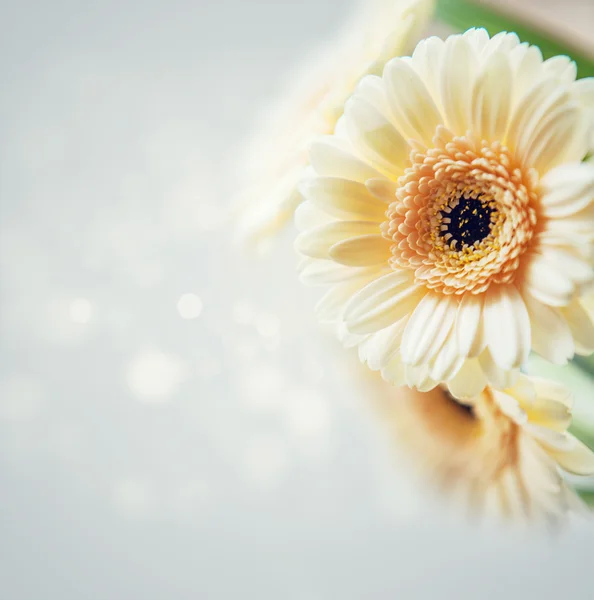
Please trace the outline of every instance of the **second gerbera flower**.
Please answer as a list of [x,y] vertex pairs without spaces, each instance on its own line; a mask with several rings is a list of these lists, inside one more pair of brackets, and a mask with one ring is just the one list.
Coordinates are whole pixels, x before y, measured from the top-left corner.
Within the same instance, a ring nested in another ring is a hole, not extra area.
[[520,44],[515,34],[501,34],[490,39],[484,30],[473,30],[442,41],[434,37],[420,43],[411,58],[395,58],[387,64],[382,77],[365,77],[348,103],[334,135],[322,139],[312,146],[311,161],[315,174],[301,188],[308,201],[299,209],[297,249],[307,257],[301,274],[305,282],[333,285],[318,307],[323,318],[338,322],[346,342],[360,347],[360,356],[392,382],[428,389],[445,380],[454,394],[470,397],[481,391],[488,379],[499,388],[509,385],[508,372],[524,363],[531,348],[553,362],[563,363],[576,352],[589,353],[594,345],[594,330],[578,298],[593,278],[594,167],[581,162],[588,152],[592,116],[585,103],[594,86],[594,80],[575,81],[575,66],[565,56],[544,61],[537,47]]

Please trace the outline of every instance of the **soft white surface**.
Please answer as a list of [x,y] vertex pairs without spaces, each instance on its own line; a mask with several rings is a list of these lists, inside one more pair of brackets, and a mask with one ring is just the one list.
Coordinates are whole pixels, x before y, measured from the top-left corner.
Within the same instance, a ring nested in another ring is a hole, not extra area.
[[425,598],[469,599],[586,597],[590,587],[592,524],[575,527],[556,538],[467,523],[433,500],[414,482],[403,459],[397,457],[364,396],[363,387],[333,340],[316,331],[312,310],[314,294],[297,283],[289,236],[268,259],[255,264],[233,246],[223,224],[239,147],[268,98],[282,87],[281,64],[292,63],[335,28],[345,2],[217,0],[83,3],[61,0],[2,4],[0,163],[0,597],[10,600],[215,600],[222,599],[293,600]]

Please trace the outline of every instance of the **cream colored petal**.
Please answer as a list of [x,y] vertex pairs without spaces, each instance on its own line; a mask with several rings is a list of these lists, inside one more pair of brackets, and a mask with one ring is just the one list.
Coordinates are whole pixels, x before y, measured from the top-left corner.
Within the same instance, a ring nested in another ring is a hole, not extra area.
[[392,360],[395,355],[399,355],[400,343],[404,329],[406,325],[406,317],[390,326],[376,333],[371,335],[368,341],[365,345],[364,351],[359,353],[361,360],[366,363],[373,370],[379,370],[383,368]]
[[492,37],[483,47],[481,58],[487,59],[496,53],[506,54],[508,55],[521,43],[516,33],[504,32],[500,32]]
[[483,350],[484,346],[482,332],[481,319],[484,299],[484,295],[476,295],[467,293],[463,295],[458,307],[458,312],[455,325],[456,332],[458,353],[463,356],[477,357]]
[[321,322],[333,322],[341,320],[344,309],[350,298],[374,278],[375,274],[372,273],[336,285],[326,292],[316,305],[315,310],[316,315]]
[[516,370],[508,370],[500,368],[492,358],[488,349],[485,349],[478,358],[479,363],[489,383],[495,388],[504,389],[512,387],[517,380],[519,372]]
[[560,164],[574,160],[580,161],[584,157],[586,140],[584,133],[583,113],[566,88],[560,87],[554,79],[545,79],[538,82],[519,102],[510,122],[507,143],[525,167],[535,167],[541,175]]
[[513,97],[512,105],[514,109],[518,107],[519,101],[524,98],[529,90],[533,87],[537,80],[542,79],[542,71],[541,66],[543,61],[543,57],[540,49],[536,46],[532,46],[524,43],[514,48],[510,53],[509,58],[515,74],[515,83],[512,97]]
[[587,446],[570,434],[566,434],[570,440],[571,448],[565,452],[553,451],[547,452],[558,462],[559,466],[568,472],[576,475],[585,476],[594,475],[594,453]]
[[315,140],[310,147],[310,162],[318,176],[348,179],[364,184],[366,180],[380,176],[379,172],[354,155],[353,150],[348,143],[334,136],[323,136]]
[[482,140],[494,141],[502,139],[507,129],[510,114],[514,80],[510,64],[505,53],[494,53],[488,58],[477,79],[472,94],[472,112],[473,134]]
[[386,206],[369,193],[364,184],[348,180],[337,178],[318,177],[304,182],[300,189],[304,196],[317,207],[330,215],[340,219],[351,220],[382,221],[385,217]]
[[447,382],[448,389],[453,396],[459,399],[464,400],[472,399],[482,392],[487,384],[487,379],[477,359],[466,360],[454,378]]
[[384,70],[383,78],[385,82],[389,105],[397,128],[404,137],[416,139],[430,146],[438,124],[443,124],[443,120],[431,96],[420,77],[412,67],[408,59],[396,58],[388,62]]
[[303,231],[323,225],[333,221],[332,217],[319,209],[309,201],[305,201],[295,210],[295,225],[298,231]]
[[429,374],[429,368],[425,365],[417,367],[405,366],[405,379],[408,386],[416,389],[421,392],[427,392],[437,387],[439,382],[431,378]]
[[546,359],[555,364],[565,364],[574,354],[574,343],[570,329],[566,321],[558,309],[544,304],[535,298],[529,293],[524,293],[523,297],[530,317],[531,331],[531,343],[532,349]]
[[376,332],[394,323],[410,313],[425,293],[425,288],[414,285],[408,272],[400,271],[395,271],[369,284],[353,297],[347,306],[344,317],[349,330],[353,333],[362,334]]
[[329,256],[334,260],[342,264],[356,267],[374,265],[383,263],[387,264],[392,255],[391,250],[392,242],[383,237],[381,234],[366,234],[344,240],[333,245],[328,251]]
[[465,135],[472,125],[471,91],[474,87],[477,66],[475,57],[467,40],[462,36],[451,36],[446,40],[442,62],[440,66],[440,82],[441,102],[447,128],[457,135]]
[[530,350],[530,319],[524,301],[514,285],[500,285],[498,286],[491,286],[485,296],[483,316],[484,320],[487,345],[492,357],[499,366],[504,369],[519,368],[526,360]]
[[[376,223],[368,221],[338,221],[326,224],[304,231],[296,238],[295,245],[295,249],[302,254],[315,258],[330,258],[329,250],[338,243],[346,240],[355,239],[360,236],[378,235],[380,228],[380,223]],[[364,265],[353,265],[356,266],[366,266]]]
[[366,159],[375,168],[391,179],[395,179],[402,174],[406,166],[410,147],[403,137],[385,117],[366,100],[357,96],[352,96],[345,106],[345,125],[349,138],[355,147]]
[[594,350],[594,324],[591,317],[578,300],[574,300],[570,305],[565,308],[561,309],[563,315],[574,339],[577,353],[584,355],[591,354]]
[[386,92],[382,78],[376,75],[367,75],[361,79],[355,90],[355,94],[366,101],[384,117],[389,121],[390,113]]
[[[447,296],[429,292],[414,310],[408,321],[403,337],[401,347],[402,359],[404,363],[414,366],[431,361],[434,357],[435,352],[439,350],[445,341],[453,325],[456,315],[458,300],[451,296]],[[434,353],[430,351],[434,347]]]
[[384,275],[389,269],[376,266],[359,268],[345,266],[330,260],[326,260],[312,259],[308,258],[301,266],[299,270],[300,274],[300,280],[307,285],[324,285],[333,284],[356,279],[370,275],[376,275],[378,278]]
[[560,432],[566,431],[571,423],[572,419],[571,411],[564,403],[549,399],[537,397],[533,406],[527,410],[528,419],[531,423]]
[[441,113],[441,96],[436,75],[436,71],[442,62],[445,48],[444,42],[439,38],[433,36],[419,42],[412,55],[411,61],[415,70],[420,76]]
[[366,181],[365,184],[370,193],[383,202],[387,204],[390,204],[396,200],[396,191],[398,187],[396,183],[384,178],[373,178]]
[[530,380],[535,390],[537,397],[552,400],[556,402],[564,404],[569,409],[571,409],[573,404],[573,397],[570,390],[562,384],[555,381],[535,376],[530,376]]
[[524,256],[527,264],[524,276],[526,288],[532,296],[544,304],[559,307],[566,306],[570,301],[574,291],[574,286],[570,278],[564,273],[558,269],[541,255],[536,253]]
[[458,353],[455,335],[448,335],[438,351],[434,354],[434,358],[430,365],[429,375],[431,379],[439,382],[448,381],[454,377],[462,367],[465,361],[465,357],[461,357]]
[[554,218],[566,217],[579,212],[594,203],[594,166],[581,163],[564,165],[548,172],[542,179],[540,183],[541,201],[544,213],[547,217]]
[[543,63],[543,69],[547,75],[557,78],[561,83],[568,84],[572,83],[575,81],[577,74],[577,68],[575,62],[566,56],[561,55],[559,56],[555,56],[550,58]]
[[581,256],[574,250],[570,248],[551,245],[542,245],[539,250],[540,255],[557,270],[563,271],[566,276],[576,285],[582,285],[590,283],[594,278],[594,267],[591,260],[587,260]]
[[399,355],[397,353],[381,371],[382,378],[394,385],[401,386],[406,384],[406,368],[402,362]]
[[548,452],[569,452],[575,447],[573,441],[573,436],[564,432],[555,431],[542,426],[530,423],[528,423],[524,426],[524,430],[530,435]]

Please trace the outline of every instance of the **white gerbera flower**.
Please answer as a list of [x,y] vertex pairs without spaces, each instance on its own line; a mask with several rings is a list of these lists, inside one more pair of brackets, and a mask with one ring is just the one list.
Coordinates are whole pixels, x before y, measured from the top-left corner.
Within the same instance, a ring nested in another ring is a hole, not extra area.
[[337,38],[318,50],[301,72],[291,79],[292,84],[275,109],[267,111],[263,127],[244,151],[245,158],[237,216],[238,229],[244,238],[251,241],[263,241],[275,233],[292,218],[295,208],[302,200],[297,185],[308,162],[307,153],[309,144],[315,136],[333,132],[337,121],[344,109],[345,102],[352,93],[358,81],[366,74],[381,72],[387,60],[413,48],[419,38],[419,32],[431,14],[435,0],[367,0],[361,3],[353,17]]
[[320,139],[310,148],[314,175],[301,186],[307,200],[296,216],[300,233],[295,246],[306,257],[301,274],[305,283],[334,285],[319,305],[320,318],[340,323],[346,344],[359,345],[361,357],[392,382],[428,390],[445,381],[457,397],[473,397],[489,382],[500,388],[511,384],[514,369],[523,364],[531,349],[553,362],[562,364],[575,354],[594,350],[594,327],[580,303],[580,294],[593,279],[594,221],[594,166],[581,162],[587,153],[593,114],[585,104],[594,87],[594,79],[575,81],[576,67],[566,56],[543,61],[539,48],[520,43],[516,35],[504,33],[490,38],[481,28],[442,40],[432,37],[419,43],[411,58],[390,59],[381,76],[365,76],[347,103],[334,135]]
[[419,462],[431,481],[463,503],[479,511],[494,510],[512,518],[556,519],[573,510],[582,511],[584,506],[560,473],[559,468],[574,475],[583,476],[594,474],[594,453],[567,431],[571,418],[571,398],[568,390],[559,384],[542,379],[521,376],[514,387],[500,392],[489,387],[463,405],[441,388],[425,393],[405,388],[394,389],[388,394],[383,394],[378,407],[385,419],[395,431],[398,444]]

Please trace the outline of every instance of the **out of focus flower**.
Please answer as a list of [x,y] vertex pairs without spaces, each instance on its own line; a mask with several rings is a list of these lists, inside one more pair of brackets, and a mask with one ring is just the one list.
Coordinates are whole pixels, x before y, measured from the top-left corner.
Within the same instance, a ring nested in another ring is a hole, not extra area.
[[555,520],[574,510],[583,512],[584,506],[560,473],[559,469],[579,476],[594,475],[594,453],[566,430],[571,423],[571,399],[567,389],[555,382],[521,375],[512,388],[500,392],[489,387],[477,396],[462,404],[440,387],[425,393],[405,388],[394,389],[377,395],[382,416],[390,424],[402,449],[421,463],[423,472],[444,491],[466,506],[478,512],[496,511],[510,517]]
[[474,397],[489,383],[499,388],[507,388],[532,349],[554,363],[563,364],[576,353],[589,354],[594,348],[594,328],[579,298],[594,279],[594,166],[582,162],[589,149],[593,113],[586,104],[594,87],[594,79],[576,81],[576,65],[563,55],[544,61],[538,47],[521,44],[515,34],[502,33],[491,38],[481,28],[442,40],[433,37],[419,43],[411,58],[394,58],[387,63],[382,76],[368,75],[360,82],[332,136],[323,137],[312,146],[311,161],[315,174],[300,186],[307,201],[298,208],[296,249],[305,256],[301,276],[304,283],[332,285],[317,308],[321,319],[339,323],[345,343],[359,346],[361,358],[392,383],[413,385],[424,392],[445,381],[456,397]]
[[291,86],[275,108],[267,113],[262,128],[244,151],[245,159],[240,185],[241,192],[237,202],[237,226],[243,239],[252,242],[266,240],[292,218],[295,209],[302,199],[297,186],[308,161],[307,153],[309,144],[316,135],[332,133],[346,101],[353,91],[357,82],[366,74],[380,73],[387,60],[412,48],[418,39],[419,33],[432,11],[435,0],[365,0],[339,36],[315,53],[301,71],[295,75]]

